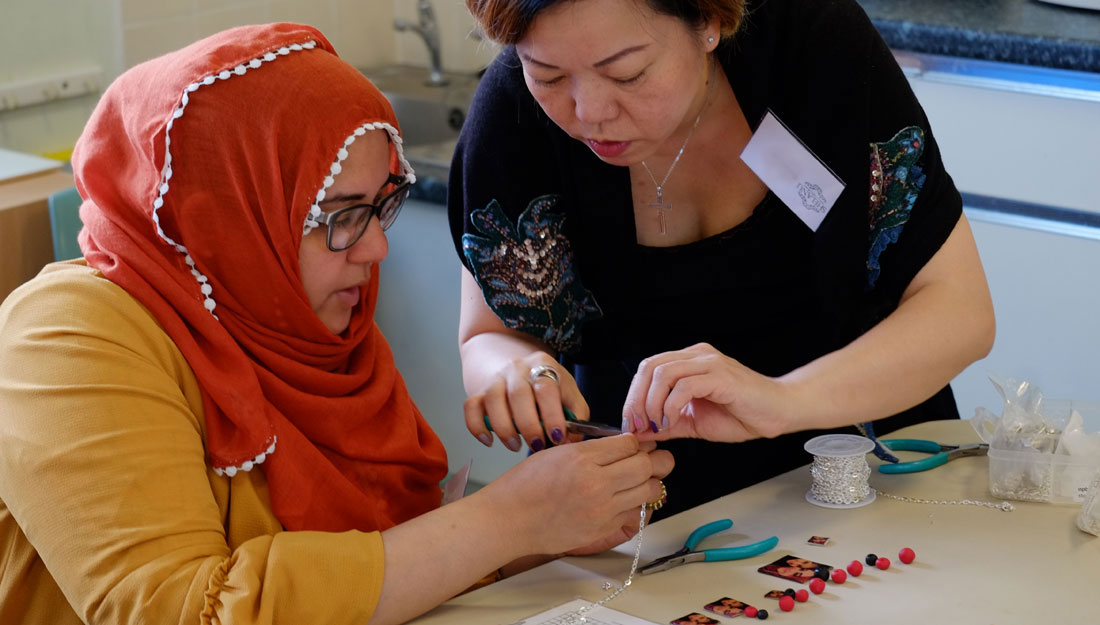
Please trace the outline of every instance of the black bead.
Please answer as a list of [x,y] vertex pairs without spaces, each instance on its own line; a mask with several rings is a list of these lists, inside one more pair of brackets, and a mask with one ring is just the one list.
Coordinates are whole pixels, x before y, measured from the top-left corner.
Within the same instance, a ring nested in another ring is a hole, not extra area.
[[867,565],[874,566],[878,558],[875,554],[871,553],[866,556],[865,561]]
[[796,591],[792,588],[788,588],[784,590],[784,595],[794,597],[796,593]]
[[825,567],[819,567],[814,570],[814,577],[821,579],[824,581],[828,581],[830,574],[830,570]]
[[768,611],[764,609],[760,609],[757,614],[757,618],[761,620],[766,620],[768,617]]

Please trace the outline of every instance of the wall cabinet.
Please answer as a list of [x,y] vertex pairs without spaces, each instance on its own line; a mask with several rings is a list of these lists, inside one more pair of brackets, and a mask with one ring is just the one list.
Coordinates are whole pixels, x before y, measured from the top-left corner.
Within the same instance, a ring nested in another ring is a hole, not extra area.
[[[947,167],[966,200],[966,206],[992,292],[998,324],[997,338],[991,355],[968,368],[953,383],[962,417],[969,418],[980,405],[1000,414],[1003,402],[988,379],[990,372],[1033,382],[1050,398],[1095,401],[1100,398],[1100,194],[1100,75],[931,56],[899,54],[899,60],[928,116]],[[1092,413],[1085,424],[1090,431],[1100,431],[1100,414]]]

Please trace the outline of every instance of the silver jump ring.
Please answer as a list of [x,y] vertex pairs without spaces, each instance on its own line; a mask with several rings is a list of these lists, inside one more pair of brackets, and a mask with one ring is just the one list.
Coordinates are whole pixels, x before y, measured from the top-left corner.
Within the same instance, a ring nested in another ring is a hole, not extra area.
[[529,380],[532,384],[536,382],[538,378],[543,377],[550,379],[556,384],[560,384],[558,373],[555,367],[547,365],[537,365],[539,366],[532,367],[529,372]]

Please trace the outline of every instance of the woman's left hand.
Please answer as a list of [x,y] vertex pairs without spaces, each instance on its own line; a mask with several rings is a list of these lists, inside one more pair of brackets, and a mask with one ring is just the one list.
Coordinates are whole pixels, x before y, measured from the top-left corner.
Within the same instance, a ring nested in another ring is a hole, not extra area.
[[[641,440],[662,440],[674,438],[701,438],[714,441],[735,442],[763,437],[770,438],[788,432],[791,420],[788,397],[781,382],[753,371],[708,344],[701,343],[682,350],[662,353],[648,358],[641,363],[632,381],[623,410],[623,417]],[[658,431],[653,433],[653,423]]]

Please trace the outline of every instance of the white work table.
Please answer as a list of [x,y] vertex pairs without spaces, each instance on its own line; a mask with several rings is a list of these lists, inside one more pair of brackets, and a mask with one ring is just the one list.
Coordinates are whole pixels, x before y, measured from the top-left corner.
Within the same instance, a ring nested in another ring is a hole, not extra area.
[[[702,548],[742,545],[775,535],[780,539],[777,548],[765,554],[740,561],[693,563],[650,575],[636,575],[630,587],[607,606],[662,625],[695,610],[725,623],[736,621],[703,611],[703,605],[721,597],[731,597],[769,610],[771,622],[881,625],[885,623],[1090,624],[1100,623],[1100,539],[1075,528],[1079,506],[1016,502],[1012,512],[971,505],[935,505],[898,501],[880,496],[865,508],[829,509],[809,504],[804,498],[811,481],[808,465],[658,522],[645,529],[641,563],[677,550],[693,528],[724,517],[734,520],[733,528],[703,540]],[[603,582],[619,584],[627,577],[634,551],[634,541],[603,555],[561,559],[454,599],[414,621],[417,625],[510,624],[577,597],[597,601],[607,595]],[[1001,501],[988,493],[988,457],[968,457],[922,473],[887,475],[872,471],[870,486],[885,492],[915,499]],[[866,566],[862,575],[838,585],[830,581],[824,592],[796,605],[792,612],[781,612],[776,600],[763,597],[768,590],[809,586],[756,572],[758,568],[788,553],[841,568],[853,560],[863,561],[868,552],[891,558],[888,571]],[[979,442],[968,421],[930,422],[902,430],[886,438],[923,438],[949,444]],[[903,546],[916,550],[916,561],[907,566],[897,559]],[[829,545],[820,547],[805,543],[813,535],[830,537]],[[901,451],[902,461],[922,455]],[[872,469],[880,462],[868,455]]]

